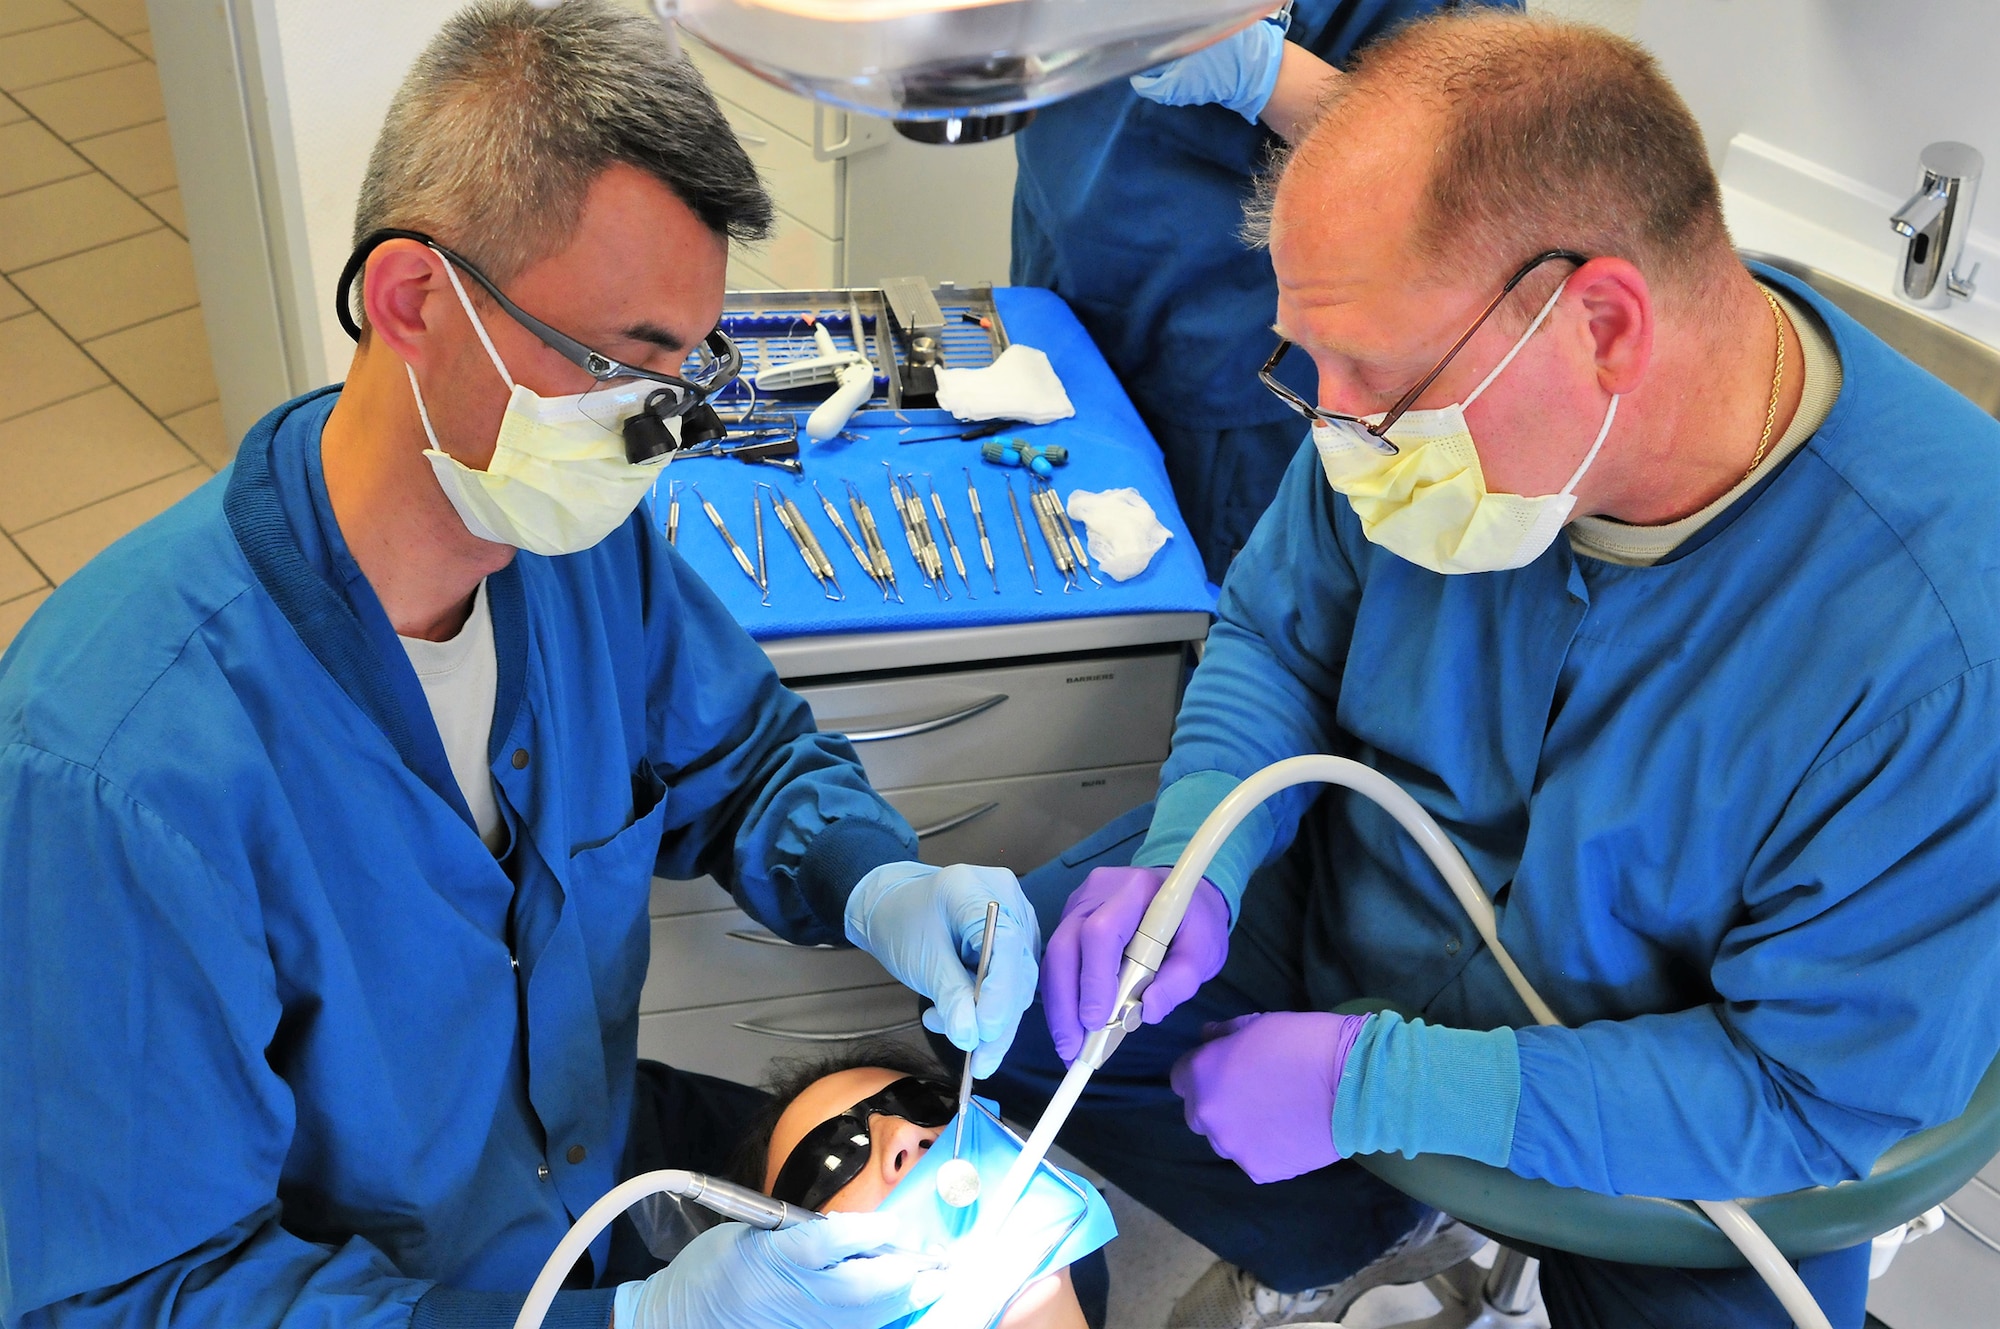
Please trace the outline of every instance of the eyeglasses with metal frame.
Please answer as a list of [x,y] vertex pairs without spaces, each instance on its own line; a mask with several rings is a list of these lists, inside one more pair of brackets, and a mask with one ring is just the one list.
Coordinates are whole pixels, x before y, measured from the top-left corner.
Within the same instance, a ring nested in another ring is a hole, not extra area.
[[1388,455],[1400,451],[1386,434],[1432,385],[1513,290],[1531,273],[1547,262],[1564,259],[1579,266],[1589,261],[1587,256],[1572,250],[1552,249],[1538,254],[1519,267],[1461,336],[1457,338],[1435,365],[1374,424],[1349,414],[1325,410],[1307,402],[1275,377],[1275,371],[1295,343],[1283,338],[1258,372],[1259,381],[1276,397],[1311,422],[1341,429],[1354,438]]
[[[344,331],[358,343],[362,333],[352,313],[351,289],[373,251],[391,239],[408,239],[425,245],[473,280],[512,319],[550,349],[591,376],[600,385],[617,379],[635,379],[661,385],[647,396],[641,408],[622,423],[628,461],[638,465],[680,448],[721,438],[726,431],[708,403],[740,375],[742,364],[741,349],[718,327],[705,336],[699,352],[705,371],[692,378],[640,368],[600,353],[521,309],[475,264],[420,231],[384,227],[359,242],[341,271],[336,293],[336,314]],[[678,416],[683,420],[678,440],[665,422]]]

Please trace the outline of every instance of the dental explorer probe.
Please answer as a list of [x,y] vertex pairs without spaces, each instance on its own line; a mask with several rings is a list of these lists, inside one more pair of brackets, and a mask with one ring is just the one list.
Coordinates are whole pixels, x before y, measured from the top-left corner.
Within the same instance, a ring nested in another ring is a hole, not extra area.
[[[832,585],[835,599],[845,600],[845,591],[839,585],[835,567],[818,540],[803,512],[790,497],[786,496],[781,500],[797,530],[804,546],[815,566],[816,574]],[[779,501],[774,489],[774,502]]]
[[1044,593],[1040,587],[1029,540],[1015,494],[1011,485],[1011,475],[1005,478],[1008,501],[1030,575],[1034,591],[1038,595]]
[[[976,1166],[961,1157],[965,1119],[969,1110],[974,1079],[972,1051],[967,1051],[960,1078],[952,1155],[939,1169],[936,1180],[939,1197],[953,1208],[964,1208],[977,1200],[981,1186]],[[973,983],[973,1000],[975,1008],[990,966],[991,954],[1000,906],[997,900],[988,902],[979,957]]]
[[1046,497],[1040,489],[1031,482],[1030,487],[1031,506],[1037,518],[1037,523],[1055,566],[1064,579],[1064,594],[1071,594],[1076,590],[1075,579],[1068,549],[1047,510]]
[[878,579],[885,586],[884,599],[893,592],[898,603],[904,603],[904,598],[897,583],[893,567],[879,533],[879,529],[858,487],[851,481],[843,481],[847,488],[849,505],[868,548]]
[[928,562],[921,550],[899,481],[889,463],[883,462],[891,489],[892,502],[895,506],[908,548],[913,560],[918,566],[922,579],[927,587],[932,585]]
[[922,548],[941,598],[948,601],[952,598],[945,572],[943,557],[938,548],[922,498],[915,486],[913,473],[902,476],[906,496]]
[[1049,488],[1052,501],[1052,509],[1073,550],[1076,559],[1081,569],[1093,583],[1101,587],[1103,583],[1091,568],[1085,548],[1061,500],[1054,493],[1052,484]]
[[865,575],[878,585],[886,598],[888,590],[880,585],[880,580],[868,554],[855,538],[840,515],[835,505],[827,498],[814,480],[813,487],[823,509],[861,567]]
[[688,487],[694,492],[709,520],[747,577],[763,591],[764,586],[749,558],[733,538],[716,507],[699,491],[698,484],[690,483]]
[[932,506],[936,513],[953,563],[964,585],[969,598],[976,598],[976,594],[972,591],[966,569],[966,565],[951,529],[944,505],[936,489],[934,479],[926,472]]
[[760,481],[753,489],[753,508],[757,574],[762,592],[761,604],[767,608],[770,604],[762,490],[765,486]]
[[966,478],[968,498],[978,532],[983,561],[992,581],[993,591],[996,596],[1000,593],[994,556],[976,487],[971,478],[969,468],[962,468]]
[[670,480],[669,484],[666,535],[668,543],[677,547],[677,538],[680,514],[680,506],[678,494],[679,481]]

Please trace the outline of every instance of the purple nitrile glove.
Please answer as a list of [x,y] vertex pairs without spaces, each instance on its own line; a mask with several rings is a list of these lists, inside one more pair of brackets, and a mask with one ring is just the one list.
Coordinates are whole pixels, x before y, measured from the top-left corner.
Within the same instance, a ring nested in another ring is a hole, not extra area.
[[[1065,903],[1061,919],[1043,953],[1040,988],[1048,1024],[1058,1054],[1066,1064],[1074,1060],[1088,1034],[1103,1027],[1112,1014],[1123,950],[1135,934],[1145,912],[1169,874],[1168,868],[1107,867],[1093,870]],[[1161,968],[1142,998],[1142,1019],[1147,1024],[1157,1023],[1221,970],[1227,951],[1231,913],[1221,891],[1205,878],[1198,885]]]
[[1217,1154],[1238,1164],[1255,1183],[1263,1184],[1291,1178],[1336,1162],[1342,1157],[1333,1140],[1332,1121],[1338,1087],[1348,1056],[1368,1017],[1317,1012],[1277,1012],[1245,1015],[1210,1027],[1208,1040],[1175,1063],[1170,1076],[1171,1087],[1184,1099],[1188,1127],[1207,1138]]

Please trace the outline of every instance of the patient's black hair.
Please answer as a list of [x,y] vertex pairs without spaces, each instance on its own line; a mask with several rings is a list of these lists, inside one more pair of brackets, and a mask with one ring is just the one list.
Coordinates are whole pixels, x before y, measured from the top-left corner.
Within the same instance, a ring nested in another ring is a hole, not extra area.
[[905,1044],[880,1039],[847,1045],[842,1051],[821,1057],[788,1059],[777,1062],[763,1086],[772,1097],[750,1122],[730,1166],[729,1179],[755,1190],[763,1191],[773,1131],[782,1114],[810,1085],[830,1075],[859,1068],[878,1067],[934,1081],[946,1080],[946,1073],[934,1058]]

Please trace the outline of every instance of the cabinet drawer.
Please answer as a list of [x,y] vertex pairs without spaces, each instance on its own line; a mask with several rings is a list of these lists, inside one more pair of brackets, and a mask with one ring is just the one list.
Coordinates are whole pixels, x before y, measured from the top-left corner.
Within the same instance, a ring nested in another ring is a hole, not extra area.
[[683,31],[683,45],[690,59],[701,72],[716,96],[770,120],[791,136],[809,145],[814,137],[814,112],[811,100],[780,88],[747,71],[697,40],[688,39]]
[[803,143],[761,116],[735,105],[723,107],[742,146],[756,167],[777,208],[826,236],[838,238],[842,233],[839,193],[841,166],[838,161],[817,161],[809,144]]
[[650,963],[638,1006],[642,1013],[889,982],[889,976],[870,956],[856,949],[799,947],[781,941],[736,909],[652,919]]
[[754,269],[770,289],[819,289],[841,284],[841,244],[779,209],[774,218],[774,230],[768,239],[753,246],[732,246],[731,269],[741,264]]
[[1003,866],[1022,874],[1042,864],[1119,815],[1150,800],[1155,793],[1160,763],[1150,762],[1120,767],[885,791],[883,795],[919,832],[921,860],[938,865],[959,862]]
[[1169,750],[1181,676],[1181,655],[1177,649],[1161,652],[801,687],[821,729],[848,734],[874,785],[882,789],[1163,761]]
[[919,1021],[920,1001],[910,990],[894,984],[640,1016],[638,1055],[683,1069],[746,1083],[762,1081],[778,1058],[824,1056],[842,1051],[858,1038],[885,1038],[927,1051]]

